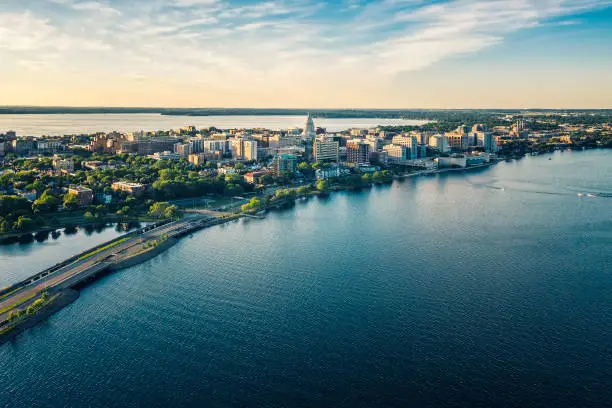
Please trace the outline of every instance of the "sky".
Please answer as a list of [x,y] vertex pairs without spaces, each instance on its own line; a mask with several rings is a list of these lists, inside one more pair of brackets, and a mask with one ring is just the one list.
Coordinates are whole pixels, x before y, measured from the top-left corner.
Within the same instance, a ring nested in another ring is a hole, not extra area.
[[612,108],[612,0],[268,0],[0,0],[0,105],[91,106],[345,108]]

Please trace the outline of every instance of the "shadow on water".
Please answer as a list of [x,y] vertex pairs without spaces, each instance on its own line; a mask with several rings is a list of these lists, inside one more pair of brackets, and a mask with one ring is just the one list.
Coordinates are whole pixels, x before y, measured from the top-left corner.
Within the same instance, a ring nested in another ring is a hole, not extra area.
[[[81,231],[88,237],[101,233],[107,229],[114,226],[117,232],[126,232],[141,227],[140,222],[128,222],[130,223],[112,224],[104,223],[92,224],[81,227],[70,225],[65,226],[63,233],[67,236],[73,236],[77,234]],[[25,246],[35,242],[41,244],[50,240],[58,240],[62,235],[62,231],[53,229],[54,230],[46,230],[33,233],[25,233],[21,235],[0,239],[0,246],[7,246],[17,244]]]
[[50,233],[50,231],[42,231],[40,232],[39,232],[34,235],[36,241],[40,243],[41,243],[49,239]]
[[67,235],[73,235],[77,233],[78,231],[78,227],[74,225],[66,225],[64,229],[64,234]]

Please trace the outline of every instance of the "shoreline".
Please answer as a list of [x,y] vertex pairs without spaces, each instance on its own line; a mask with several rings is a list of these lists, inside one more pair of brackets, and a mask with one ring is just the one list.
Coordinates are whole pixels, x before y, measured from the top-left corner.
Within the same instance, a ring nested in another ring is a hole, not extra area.
[[[72,286],[55,291],[59,295],[59,299],[44,307],[34,315],[16,324],[7,331],[0,334],[0,345],[13,339],[30,328],[34,327],[73,302],[79,297],[81,289],[105,275],[141,264],[156,257],[176,245],[180,239],[195,232],[243,218],[249,218],[266,219],[261,214],[272,210],[294,205],[299,200],[305,197],[318,196],[328,196],[335,192],[348,191],[355,187],[334,185],[327,191],[313,191],[300,195],[271,202],[252,212],[245,211],[228,216],[206,221],[202,225],[191,228],[174,237],[170,238],[161,245],[135,254],[115,263],[109,264],[108,268],[100,274],[96,274],[82,282]],[[0,289],[0,296],[4,296],[20,288],[25,283],[35,277],[50,273],[73,262],[86,254],[128,237],[133,237],[135,233],[131,232],[113,239],[65,260],[41,272],[10,286]],[[371,183],[363,188],[370,188],[375,185],[390,184],[396,179],[452,172],[464,172],[473,169],[479,169],[491,167],[500,161],[467,168],[444,169],[431,172],[427,171],[417,172],[400,176],[395,176],[390,181],[379,183]]]
[[45,321],[50,317],[65,307],[71,304],[80,297],[80,293],[78,290],[70,289],[65,289],[55,293],[57,298],[38,312],[11,327],[5,332],[0,331],[0,346],[13,340],[25,331],[30,329]]

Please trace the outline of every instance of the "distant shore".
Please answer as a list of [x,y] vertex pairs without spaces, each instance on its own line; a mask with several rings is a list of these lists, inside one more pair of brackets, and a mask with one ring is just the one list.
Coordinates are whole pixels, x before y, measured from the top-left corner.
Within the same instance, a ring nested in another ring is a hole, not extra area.
[[357,118],[372,119],[419,119],[428,120],[422,116],[427,111],[419,110],[363,109],[278,109],[272,108],[268,109],[246,108],[141,108],[137,107],[131,108],[107,107],[0,107],[0,115],[16,115],[39,114],[51,115],[76,114],[157,114],[169,116],[305,116],[309,113],[318,118],[340,118],[353,119]]

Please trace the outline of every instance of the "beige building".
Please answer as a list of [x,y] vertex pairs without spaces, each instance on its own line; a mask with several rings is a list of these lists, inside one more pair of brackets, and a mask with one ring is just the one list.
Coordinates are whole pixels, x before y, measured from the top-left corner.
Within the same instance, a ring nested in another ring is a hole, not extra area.
[[58,172],[62,172],[73,173],[74,171],[74,161],[72,157],[64,158],[58,155],[54,155],[52,164],[54,170]]
[[90,205],[93,201],[94,195],[92,190],[86,187],[80,186],[70,186],[68,190],[68,194],[73,194],[77,197],[80,206],[85,206]]
[[142,184],[138,183],[124,182],[114,182],[112,186],[113,191],[122,191],[127,193],[130,195],[137,196],[141,195],[146,191],[146,187]]
[[315,160],[319,162],[328,161],[339,162],[339,143],[330,138],[319,137],[314,140],[313,147],[313,152]]

